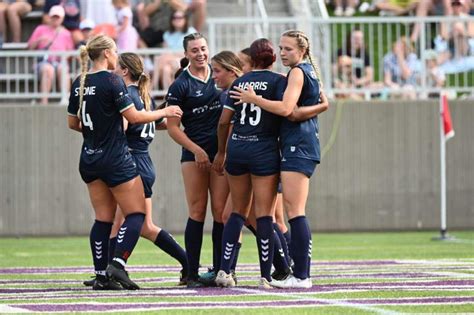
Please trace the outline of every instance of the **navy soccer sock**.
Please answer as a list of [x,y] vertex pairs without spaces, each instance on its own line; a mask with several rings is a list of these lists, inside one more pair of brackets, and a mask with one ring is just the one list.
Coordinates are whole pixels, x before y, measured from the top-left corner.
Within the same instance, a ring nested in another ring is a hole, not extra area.
[[94,267],[96,275],[105,276],[105,271],[107,267],[108,263],[108,258],[109,238],[112,227],[112,223],[104,222],[95,220],[90,232],[90,246],[93,258]]
[[115,266],[119,268],[124,268],[127,262],[127,261],[139,239],[141,230],[145,217],[145,213],[132,213],[126,217],[124,222],[120,228],[117,236],[117,240],[114,257],[112,263]]
[[[278,225],[278,224],[275,223],[273,224],[276,235],[278,238],[279,239],[280,247],[276,248],[275,249],[279,251],[278,253],[281,257],[282,253],[283,253],[286,260],[288,267],[290,263],[290,260],[288,248],[286,241],[286,240]],[[275,250],[275,256],[277,256],[277,252]],[[282,252],[280,252],[280,248],[281,248]]]
[[222,256],[220,268],[219,270],[224,270],[227,274],[231,272],[230,271],[235,258],[235,249],[238,243],[241,231],[245,221],[245,218],[240,215],[236,213],[232,213],[229,218],[229,219],[225,225],[223,233],[222,242],[223,255]]
[[222,241],[224,226],[225,225],[214,220],[213,225],[212,233],[213,253],[213,270],[218,271],[220,267],[221,263],[222,247]]
[[259,255],[261,277],[265,278],[269,281],[271,281],[271,268],[273,260],[274,252],[275,240],[273,226],[273,220],[271,216],[265,216],[263,217],[257,218],[257,244]]
[[299,216],[289,220],[291,228],[291,233],[292,237],[291,242],[291,250],[292,258],[294,261],[294,265],[293,272],[294,276],[300,279],[304,279],[308,278],[309,274],[308,268],[309,266],[309,250],[310,246],[311,234],[308,222],[305,216]]
[[247,229],[251,231],[255,237],[256,235],[257,237],[257,232],[253,226],[249,224],[250,225],[246,225]]
[[114,257],[117,240],[117,237],[114,237],[109,239],[109,243],[108,258],[108,263],[111,263]]
[[[273,267],[274,265],[276,271],[280,273],[289,272],[289,267],[287,259],[285,255],[285,252],[283,248],[277,232],[276,233],[276,229],[273,234],[274,240],[274,246]],[[275,227],[276,223],[275,225],[274,223],[274,229]]]
[[154,244],[166,253],[177,260],[181,264],[183,271],[183,276],[187,276],[188,270],[188,266],[186,253],[182,247],[178,244],[171,234],[166,231],[162,229],[158,234],[154,242]]
[[230,271],[235,271],[238,260],[238,258],[240,250],[242,243],[238,242],[235,247],[234,252],[233,262],[232,263],[230,267]]
[[201,250],[203,237],[203,232],[204,222],[199,222],[189,218],[188,219],[185,231],[185,245],[186,253],[188,261],[188,277],[192,280],[197,280],[199,273],[199,266]]

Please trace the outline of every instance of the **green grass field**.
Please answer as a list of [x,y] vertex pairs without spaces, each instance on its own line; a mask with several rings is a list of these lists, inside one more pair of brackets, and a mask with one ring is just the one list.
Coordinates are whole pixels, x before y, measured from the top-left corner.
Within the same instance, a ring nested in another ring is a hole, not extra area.
[[[14,312],[75,312],[154,313],[158,311],[171,314],[278,314],[283,313],[312,314],[386,314],[409,313],[474,313],[474,232],[453,232],[455,239],[451,241],[431,241],[438,232],[314,234],[313,239],[313,259],[312,272],[313,288],[309,290],[263,290],[256,288],[259,273],[256,248],[253,236],[246,234],[241,251],[237,273],[239,280],[238,287],[230,289],[211,288],[201,289],[189,289],[177,286],[180,266],[149,242],[141,239],[129,261],[128,268],[133,278],[143,288],[139,291],[95,292],[83,286],[82,282],[92,275],[91,259],[87,237],[49,238],[0,238],[0,313]],[[206,235],[201,260],[203,267],[210,264],[212,255],[210,237]],[[183,236],[176,236],[177,240],[182,243]]]

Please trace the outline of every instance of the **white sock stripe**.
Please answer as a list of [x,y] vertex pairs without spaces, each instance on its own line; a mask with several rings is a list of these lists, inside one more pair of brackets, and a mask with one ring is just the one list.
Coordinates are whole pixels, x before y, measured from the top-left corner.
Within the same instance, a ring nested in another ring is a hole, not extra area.
[[112,259],[114,260],[112,261],[115,261],[119,263],[120,263],[124,268],[126,264],[125,261],[120,258],[116,257]]

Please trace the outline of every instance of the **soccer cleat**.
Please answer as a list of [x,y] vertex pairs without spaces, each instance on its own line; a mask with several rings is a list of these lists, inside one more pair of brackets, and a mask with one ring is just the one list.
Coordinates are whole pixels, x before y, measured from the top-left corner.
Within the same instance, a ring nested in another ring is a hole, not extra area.
[[258,288],[261,289],[272,289],[272,283],[275,281],[269,282],[266,278],[262,277],[259,282]]
[[283,271],[279,271],[275,270],[271,275],[272,279],[281,281],[287,278],[291,275],[291,269],[290,269]]
[[178,285],[180,286],[187,285],[188,281],[188,277],[186,276],[184,276],[184,269],[181,269],[180,274],[179,282]]
[[197,279],[192,279],[188,278],[186,284],[187,288],[200,288],[207,287]]
[[96,278],[93,283],[92,288],[94,290],[122,290],[122,286],[117,282],[111,279],[102,279]]
[[216,278],[216,273],[214,270],[214,269],[209,268],[207,272],[203,274],[199,275],[198,281],[205,285],[206,286],[211,287],[216,286],[215,280]]
[[217,273],[217,275],[215,281],[216,285],[220,287],[233,287],[237,284],[236,283],[232,275],[232,273],[228,274],[225,271],[221,270]]
[[238,280],[237,282],[237,277],[235,271],[236,270],[231,270],[231,274],[233,279],[235,283],[236,286],[237,284]]
[[92,276],[90,280],[83,281],[83,284],[87,287],[92,287],[94,284],[96,280],[96,276]]
[[272,281],[271,284],[273,287],[286,289],[289,288],[295,288],[308,289],[312,287],[312,282],[310,278],[302,279],[296,278],[293,274],[285,279],[280,281],[276,280]]
[[128,272],[123,269],[118,268],[111,264],[107,266],[106,273],[106,274],[109,279],[114,280],[122,285],[123,288],[127,290],[136,290],[140,289],[138,285],[131,280],[128,275]]

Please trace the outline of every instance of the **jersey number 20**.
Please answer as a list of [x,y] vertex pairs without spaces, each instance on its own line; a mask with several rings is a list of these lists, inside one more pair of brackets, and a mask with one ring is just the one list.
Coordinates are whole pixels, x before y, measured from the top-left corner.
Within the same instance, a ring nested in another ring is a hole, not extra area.
[[240,124],[244,125],[245,123],[245,119],[247,118],[247,114],[246,110],[248,106],[249,108],[249,112],[251,113],[255,112],[255,113],[254,117],[253,117],[249,115],[248,120],[250,124],[250,125],[254,126],[258,125],[261,119],[261,108],[252,103],[248,104],[249,103],[243,103],[241,113]]

